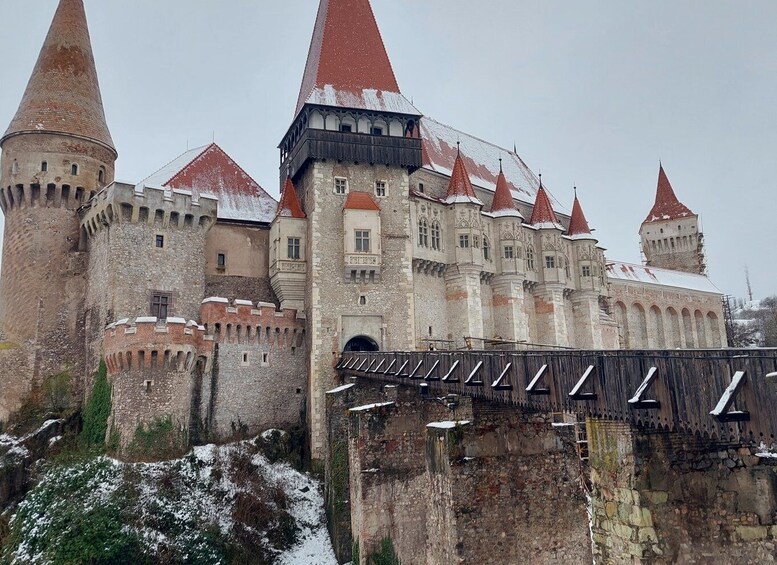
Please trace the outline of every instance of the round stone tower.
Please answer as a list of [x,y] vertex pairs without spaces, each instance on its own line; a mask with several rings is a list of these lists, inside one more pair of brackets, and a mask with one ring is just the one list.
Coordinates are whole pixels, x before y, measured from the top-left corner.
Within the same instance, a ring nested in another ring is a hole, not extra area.
[[2,269],[0,280],[0,329],[6,339],[29,351],[29,366],[15,371],[21,380],[41,379],[68,368],[76,378],[83,372],[84,341],[83,332],[85,279],[85,254],[79,224],[79,209],[96,192],[113,181],[117,153],[106,124],[84,7],[82,0],[61,0],[19,108],[8,129],[0,140],[0,206],[5,215]]

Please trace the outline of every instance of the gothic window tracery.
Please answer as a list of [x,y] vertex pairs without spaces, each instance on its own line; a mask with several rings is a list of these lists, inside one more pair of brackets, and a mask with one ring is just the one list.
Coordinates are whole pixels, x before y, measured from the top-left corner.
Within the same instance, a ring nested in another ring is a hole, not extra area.
[[429,247],[429,227],[426,218],[421,218],[419,222],[418,235],[418,243],[419,247]]
[[439,222],[433,221],[431,228],[431,241],[432,249],[437,250],[441,250],[441,228]]

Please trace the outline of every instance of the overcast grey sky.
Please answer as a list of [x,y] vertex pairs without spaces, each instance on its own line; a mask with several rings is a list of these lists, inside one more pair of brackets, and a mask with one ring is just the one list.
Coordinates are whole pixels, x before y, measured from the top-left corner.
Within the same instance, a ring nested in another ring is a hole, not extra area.
[[[749,264],[755,297],[777,293],[777,32],[777,1],[643,1],[371,0],[401,89],[424,114],[502,146],[513,146],[535,172],[539,169],[555,197],[571,205],[573,183],[577,184],[583,207],[609,258],[639,262],[638,231],[654,200],[659,158],[681,200],[703,218],[711,278],[726,293],[745,296],[744,265]],[[190,146],[208,144],[212,137],[272,194],[278,196],[278,143],[291,122],[319,0],[85,0],[109,126],[119,152],[117,179],[137,182]],[[0,0],[0,20],[3,24],[3,71],[0,92],[0,129],[5,129],[18,105],[58,1],[54,0]]]

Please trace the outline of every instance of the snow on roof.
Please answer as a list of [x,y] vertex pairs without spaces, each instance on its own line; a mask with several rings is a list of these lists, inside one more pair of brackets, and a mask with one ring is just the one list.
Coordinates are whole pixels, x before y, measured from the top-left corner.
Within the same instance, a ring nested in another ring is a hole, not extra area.
[[382,403],[377,403],[351,408],[349,412],[356,412],[367,411],[376,408],[389,406],[396,404],[393,402],[386,402]]
[[351,388],[355,386],[355,383],[350,383],[338,387],[334,389],[327,391],[326,394],[336,394],[342,392]]
[[[427,117],[420,119],[420,127],[424,152],[424,169],[451,177],[457,153],[457,142],[460,142],[461,154],[472,183],[482,189],[494,192],[499,174],[501,157],[505,176],[513,198],[531,205],[534,203],[540,181],[516,153],[465,133]],[[550,194],[554,209],[564,211],[565,207]]]
[[682,289],[719,294],[723,294],[706,276],[678,271],[650,267],[622,262],[607,262],[607,275],[609,279],[614,280],[644,283],[662,286],[667,286]]
[[655,203],[644,223],[695,216],[691,210],[679,201],[661,164],[660,166]]
[[354,91],[336,88],[328,84],[321,88],[314,88],[304,102],[310,104],[340,107],[354,109],[358,109],[414,115],[418,116],[422,114],[400,93],[370,89]]
[[184,190],[200,193],[204,197],[212,196],[218,199],[218,218],[224,220],[248,221],[270,223],[276,214],[278,203],[215,143],[187,151],[142,181],[138,186]]

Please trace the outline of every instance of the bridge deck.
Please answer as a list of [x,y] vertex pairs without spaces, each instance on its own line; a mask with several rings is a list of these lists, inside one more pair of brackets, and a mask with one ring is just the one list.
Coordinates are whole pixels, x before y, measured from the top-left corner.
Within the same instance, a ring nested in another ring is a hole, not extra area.
[[557,412],[568,411],[580,415],[627,421],[637,425],[700,435],[724,441],[773,444],[777,432],[777,383],[766,377],[777,372],[777,349],[740,350],[716,350],[636,351],[540,351],[518,352],[475,351],[457,352],[374,352],[344,353],[336,365],[342,376],[365,377],[395,384],[417,384],[432,396],[463,395],[539,410]]

